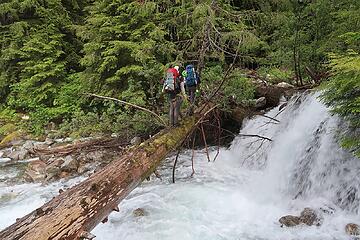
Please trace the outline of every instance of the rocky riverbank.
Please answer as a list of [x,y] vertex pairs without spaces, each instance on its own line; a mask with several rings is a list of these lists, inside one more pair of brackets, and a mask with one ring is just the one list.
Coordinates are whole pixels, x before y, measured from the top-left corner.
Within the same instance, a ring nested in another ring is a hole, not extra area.
[[[119,155],[123,153],[127,147],[131,146],[130,142],[125,142],[121,139],[113,137],[107,138],[86,138],[75,140],[70,138],[62,139],[50,139],[48,138],[44,141],[40,141],[18,138],[8,142],[5,147],[0,149],[0,170],[3,174],[0,178],[0,182],[10,183],[29,182],[44,182],[54,181],[63,178],[69,178],[75,176],[91,173],[106,165]],[[135,139],[131,143],[138,144],[140,141]]]

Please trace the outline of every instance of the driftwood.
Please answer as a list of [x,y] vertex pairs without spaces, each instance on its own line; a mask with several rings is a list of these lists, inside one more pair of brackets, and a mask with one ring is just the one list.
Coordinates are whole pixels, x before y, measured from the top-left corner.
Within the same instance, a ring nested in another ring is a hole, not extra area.
[[75,153],[76,152],[88,152],[103,149],[113,148],[119,150],[128,145],[129,143],[125,141],[125,142],[117,138],[98,138],[100,139],[95,139],[78,143],[68,144],[68,145],[49,148],[35,148],[33,151],[34,154],[39,155],[49,155],[64,156]]
[[124,199],[130,192],[155,170],[156,166],[165,158],[167,154],[176,149],[193,130],[194,126],[212,109],[208,104],[207,107],[201,108],[201,111],[186,119],[182,123],[178,128],[166,129],[147,141],[132,149],[86,180],[64,192],[31,213],[18,220],[12,225],[0,232],[0,240],[42,240],[49,239],[53,240],[60,239],[91,239],[95,237],[89,233],[99,222],[106,221],[107,216],[113,211],[119,210],[117,208],[120,201]]

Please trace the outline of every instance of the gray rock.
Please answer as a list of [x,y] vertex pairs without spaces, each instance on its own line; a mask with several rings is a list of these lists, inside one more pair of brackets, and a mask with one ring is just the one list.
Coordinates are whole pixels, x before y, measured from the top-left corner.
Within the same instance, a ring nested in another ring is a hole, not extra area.
[[92,151],[94,152],[89,152],[86,156],[86,160],[84,161],[89,162],[100,162],[104,160],[104,152],[100,151]]
[[72,171],[76,171],[78,167],[78,161],[70,155],[69,155],[64,158],[64,163],[61,164],[61,168],[62,170],[66,170],[71,172]]
[[132,138],[130,142],[132,145],[137,145],[141,143],[142,141],[142,139],[141,138],[136,136],[137,137]]
[[53,144],[54,143],[56,142],[52,139],[47,137],[45,140],[44,144],[48,145],[49,146]]
[[43,180],[46,178],[46,165],[43,161],[37,160],[38,161],[33,161],[29,163],[25,171],[25,179],[26,179],[32,182],[35,182]]
[[46,167],[46,180],[49,180],[58,179],[60,175],[62,172],[62,171],[59,167],[53,166],[50,166]]
[[4,151],[0,151],[0,158],[3,158],[5,154],[5,152]]
[[149,214],[145,209],[141,208],[138,208],[133,211],[133,216],[136,217],[140,217],[149,215]]
[[350,223],[345,226],[345,231],[348,235],[355,236],[359,236],[360,234],[360,226],[356,224],[352,223]]
[[19,150],[16,150],[10,153],[10,154],[7,156],[13,160],[17,161],[19,160],[23,160],[29,155],[29,151],[26,149],[23,148]]
[[300,221],[305,224],[309,226],[315,225],[320,226],[321,224],[321,219],[319,218],[318,217],[316,213],[313,209],[309,208],[305,208],[301,213],[300,217]]
[[281,222],[281,227],[285,226],[288,227],[293,227],[298,225],[301,224],[301,221],[299,217],[290,215],[286,215],[288,216],[284,216],[279,219],[280,224]]
[[266,99],[265,97],[261,97],[257,99],[256,98],[255,107],[257,108],[261,108],[265,107],[267,102],[266,103]]
[[81,174],[82,174],[91,170],[94,168],[91,164],[87,163],[88,164],[81,165],[81,163],[77,170],[78,173]]
[[23,148],[30,151],[33,150],[36,142],[34,141],[29,140],[25,141],[25,142],[22,147]]
[[10,148],[6,148],[2,150],[3,156],[2,154],[2,158],[9,158],[9,155],[13,152],[13,148],[12,147]]
[[282,83],[279,83],[275,86],[288,89],[294,88],[294,86],[290,84],[285,82],[280,82]]

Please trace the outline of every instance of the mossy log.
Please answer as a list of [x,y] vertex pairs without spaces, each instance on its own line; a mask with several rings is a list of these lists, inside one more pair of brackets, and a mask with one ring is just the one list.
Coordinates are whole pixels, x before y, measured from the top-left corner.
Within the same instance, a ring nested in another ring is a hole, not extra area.
[[192,130],[194,126],[204,114],[208,112],[210,108],[204,107],[201,112],[184,120],[178,128],[166,129],[147,141],[130,150],[118,159],[114,161],[100,171],[95,173],[85,181],[63,192],[46,204],[20,219],[0,233],[0,240],[42,240],[49,239],[53,240],[58,239],[90,239],[94,238],[89,233],[97,224],[106,219],[112,211],[117,209],[118,204],[137,186],[147,177],[151,174],[162,160],[172,151],[178,147]]

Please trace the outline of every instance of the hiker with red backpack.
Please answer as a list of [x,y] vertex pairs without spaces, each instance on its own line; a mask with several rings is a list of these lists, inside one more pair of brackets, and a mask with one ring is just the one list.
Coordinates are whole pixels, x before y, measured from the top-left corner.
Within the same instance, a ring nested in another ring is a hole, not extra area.
[[[166,71],[166,75],[164,80],[163,91],[163,92],[167,92],[170,105],[169,114],[170,125],[173,126],[177,126],[180,113],[180,109],[182,101],[183,101],[183,97],[186,97],[185,93],[184,82],[181,77],[179,71],[179,67],[177,66],[173,67],[173,65],[170,65],[169,69]],[[182,96],[179,94],[182,93]]]

